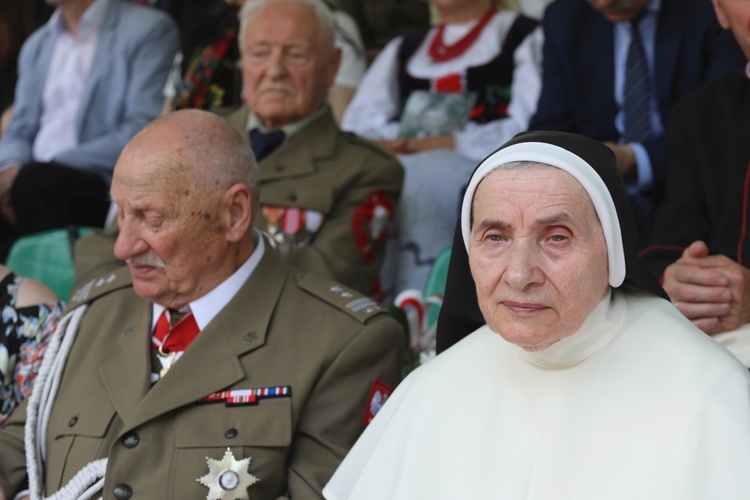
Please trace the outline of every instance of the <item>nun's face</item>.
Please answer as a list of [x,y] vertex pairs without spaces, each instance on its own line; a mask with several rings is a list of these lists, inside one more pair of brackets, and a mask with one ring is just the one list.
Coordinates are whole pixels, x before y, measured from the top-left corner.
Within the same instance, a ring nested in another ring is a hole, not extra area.
[[473,222],[469,244],[469,261],[476,285],[480,308],[489,326],[506,340],[530,351],[542,350],[577,331],[585,319],[608,292],[608,271],[607,248],[602,228],[590,198],[582,186],[569,174],[559,169],[547,166],[528,166],[496,170],[483,179],[476,190],[473,202]]

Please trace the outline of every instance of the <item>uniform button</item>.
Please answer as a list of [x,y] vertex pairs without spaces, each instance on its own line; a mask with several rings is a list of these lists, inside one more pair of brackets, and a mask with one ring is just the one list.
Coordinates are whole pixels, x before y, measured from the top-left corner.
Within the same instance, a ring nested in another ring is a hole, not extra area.
[[238,434],[238,433],[237,429],[233,428],[229,428],[225,433],[225,438],[230,439],[231,439],[235,438]]
[[78,418],[79,417],[75,416],[70,419],[68,425],[70,426],[68,427],[73,427],[77,424],[78,420]]
[[139,444],[139,435],[135,432],[128,432],[122,439],[122,444],[127,448],[131,449],[135,447]]
[[288,200],[292,202],[296,202],[297,201],[297,197],[296,194],[291,194],[290,196],[289,194]]
[[116,499],[121,500],[127,500],[131,498],[133,493],[132,489],[129,485],[125,484],[119,484],[114,487],[113,493]]
[[282,165],[276,165],[275,167],[275,171],[279,172],[283,172],[285,167]]

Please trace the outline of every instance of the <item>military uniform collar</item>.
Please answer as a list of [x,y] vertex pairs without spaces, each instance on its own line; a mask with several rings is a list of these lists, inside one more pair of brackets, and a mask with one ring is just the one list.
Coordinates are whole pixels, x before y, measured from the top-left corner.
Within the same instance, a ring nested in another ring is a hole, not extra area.
[[[287,140],[309,125],[311,123],[329,111],[329,106],[325,103],[319,110],[296,122],[285,125],[279,128],[279,129],[283,131]],[[257,128],[262,132],[266,133],[273,129],[266,128],[262,125],[258,117],[253,113],[251,111],[248,115],[247,124],[247,131]]]

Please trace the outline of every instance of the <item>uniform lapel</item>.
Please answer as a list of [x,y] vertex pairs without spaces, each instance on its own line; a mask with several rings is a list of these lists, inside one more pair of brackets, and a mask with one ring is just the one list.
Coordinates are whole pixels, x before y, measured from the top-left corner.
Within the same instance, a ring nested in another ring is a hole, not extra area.
[[154,385],[142,399],[125,425],[126,428],[132,428],[165,413],[196,402],[203,397],[227,388],[248,377],[239,357],[264,345],[267,331],[282,289],[287,271],[266,242],[266,252],[252,275],[226,307],[209,323],[165,377]]
[[330,111],[326,111],[303,129],[289,138],[287,142],[266,157],[259,164],[261,182],[293,177],[307,176],[318,171],[315,163],[320,160],[332,157],[336,148],[336,141],[338,137],[336,126]]
[[151,304],[147,301],[140,299],[136,311],[127,315],[127,320],[118,338],[120,350],[100,367],[100,375],[118,414],[124,422],[130,418],[134,410],[150,388],[151,357],[150,346]]

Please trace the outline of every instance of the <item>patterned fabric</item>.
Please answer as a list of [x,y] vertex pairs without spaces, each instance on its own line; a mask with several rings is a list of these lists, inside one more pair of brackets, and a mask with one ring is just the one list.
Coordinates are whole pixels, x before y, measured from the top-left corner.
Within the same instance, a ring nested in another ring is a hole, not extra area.
[[0,306],[2,321],[0,329],[0,428],[18,404],[30,394],[33,382],[41,363],[46,346],[57,323],[62,316],[63,302],[48,303],[16,308],[16,299],[21,279],[12,272],[0,282]]
[[236,46],[237,30],[236,25],[227,28],[223,36],[217,38],[195,55],[186,69],[179,95],[176,101],[176,109],[192,108],[203,109],[212,111],[224,106],[234,104],[235,80],[231,74],[237,71],[232,69],[233,47]]

